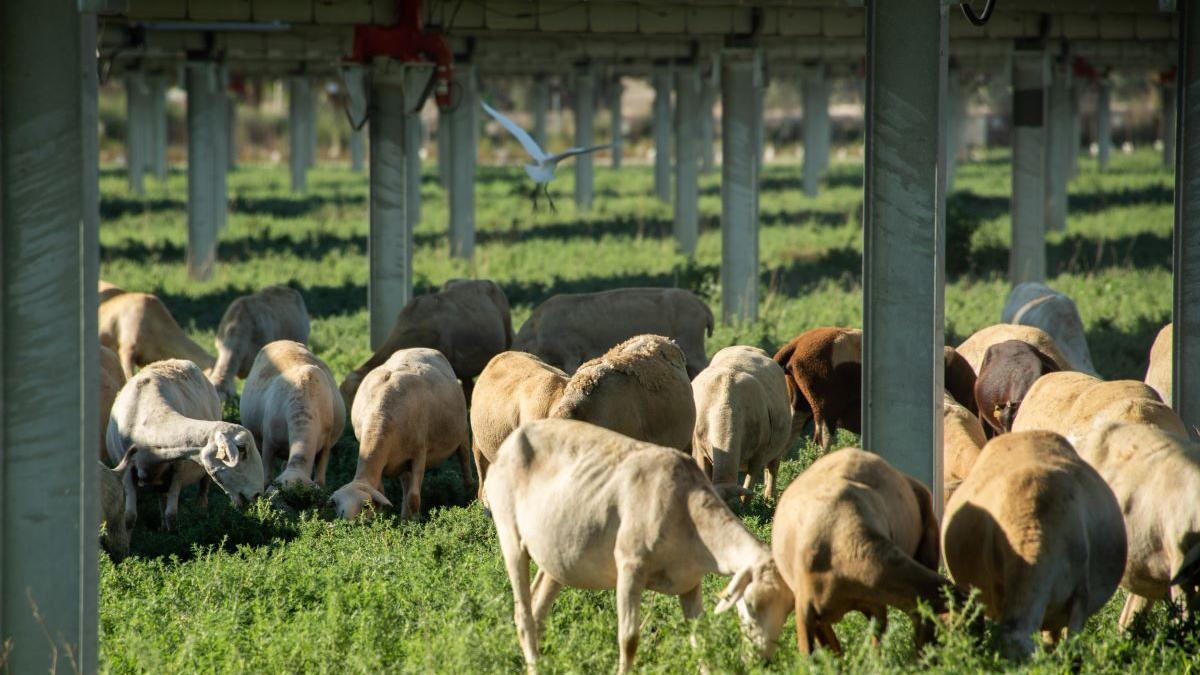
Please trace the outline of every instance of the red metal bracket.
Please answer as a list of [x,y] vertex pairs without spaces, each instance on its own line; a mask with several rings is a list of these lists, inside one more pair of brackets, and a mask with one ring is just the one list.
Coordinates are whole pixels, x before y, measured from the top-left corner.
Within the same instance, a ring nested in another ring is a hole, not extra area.
[[422,0],[397,0],[397,23],[391,26],[356,25],[354,29],[352,54],[345,60],[368,64],[375,56],[385,56],[402,61],[431,61],[436,63],[434,96],[439,109],[446,110],[451,106],[450,94],[453,71],[453,54],[444,35],[434,30],[425,30],[422,20]]

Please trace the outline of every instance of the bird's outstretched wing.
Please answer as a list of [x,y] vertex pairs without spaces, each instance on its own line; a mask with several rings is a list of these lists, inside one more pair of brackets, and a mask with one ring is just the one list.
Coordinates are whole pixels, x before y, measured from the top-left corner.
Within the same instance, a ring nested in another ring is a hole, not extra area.
[[480,101],[484,110],[504,127],[523,147],[534,160],[540,162],[547,158],[545,153],[531,136],[524,130],[502,114],[490,106],[486,102]]
[[573,156],[590,153],[609,148],[612,145],[597,145],[585,148],[575,147],[546,157],[546,160],[552,163],[556,163],[562,160]]

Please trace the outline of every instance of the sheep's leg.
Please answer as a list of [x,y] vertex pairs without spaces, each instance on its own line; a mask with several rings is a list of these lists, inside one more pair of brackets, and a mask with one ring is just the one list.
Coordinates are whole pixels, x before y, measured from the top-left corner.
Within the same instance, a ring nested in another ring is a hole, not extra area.
[[472,452],[476,468],[476,472],[479,482],[477,489],[477,499],[486,505],[486,501],[484,493],[484,484],[490,464],[487,458],[477,445],[473,445]]
[[807,601],[797,594],[795,601],[795,605],[797,645],[799,651],[806,656],[811,655],[816,649],[818,640],[817,625],[818,620],[815,611]]
[[833,629],[832,625],[824,621],[819,621],[817,625],[818,635],[818,642],[825,647],[829,649],[835,654],[840,655],[843,653],[843,648]]
[[274,462],[276,450],[276,441],[268,430],[264,430],[262,441],[259,446],[261,450],[261,456],[264,472],[264,488],[270,484],[274,467]]
[[134,349],[132,345],[121,345],[118,356],[127,381],[134,376],[136,367]]
[[318,457],[315,475],[315,481],[319,486],[324,487],[326,482],[326,473],[328,465],[332,453],[333,445],[332,443],[325,447]]
[[412,462],[410,479],[404,484],[404,502],[401,516],[405,519],[416,519],[420,516],[421,488],[426,461],[426,453],[422,451],[417,453]]
[[532,589],[532,602],[534,619],[538,642],[542,641],[545,631],[547,617],[554,601],[562,589],[562,584],[545,573],[544,569],[539,569],[535,576]]
[[747,502],[752,493],[752,490],[755,485],[763,481],[764,465],[760,462],[756,462],[749,465],[744,481],[741,499],[743,503]]
[[[704,613],[704,609],[701,588],[699,583],[696,587],[680,595],[679,599],[684,618],[691,623],[698,618]],[[694,625],[693,625],[689,637],[689,642],[693,650],[698,650],[699,646],[696,639]],[[708,672],[702,667],[701,673]]]
[[1128,631],[1143,613],[1153,604],[1151,600],[1142,596],[1130,593],[1123,608],[1118,620],[1118,627],[1122,632]]
[[777,494],[776,483],[780,466],[780,459],[777,458],[767,464],[764,481],[764,494],[770,502],[775,502]]
[[136,469],[131,467],[124,473],[123,484],[125,498],[124,521],[127,531],[132,531],[137,519],[137,500],[136,481],[134,476]]
[[616,595],[618,622],[618,635],[620,651],[619,672],[624,673],[631,671],[639,641],[640,617],[640,603],[644,585],[640,566],[630,561],[618,565]]
[[537,649],[538,640],[535,620],[531,608],[531,594],[529,578],[530,556],[521,546],[516,533],[508,527],[509,523],[502,524],[498,521],[497,529],[506,568],[513,591],[514,601],[514,620],[519,641],[529,672],[536,673]]
[[199,509],[207,509],[209,493],[212,483],[211,479],[206,475],[201,480],[198,486],[197,497],[196,503]]
[[163,529],[169,531],[175,529],[178,511],[180,494],[183,486],[182,481],[181,472],[176,471],[172,479],[164,500],[163,517]]
[[888,628],[887,605],[881,605],[864,612],[874,623],[872,635],[872,643],[874,647],[878,649],[881,645],[882,639]]
[[1184,620],[1190,619],[1196,600],[1195,592],[1183,585],[1174,585],[1169,590],[1169,595],[1171,602],[1177,606]]
[[468,446],[465,442],[457,448],[456,453],[463,482],[464,488],[469,495],[472,492],[478,492],[478,488],[473,482],[471,468],[471,453]]

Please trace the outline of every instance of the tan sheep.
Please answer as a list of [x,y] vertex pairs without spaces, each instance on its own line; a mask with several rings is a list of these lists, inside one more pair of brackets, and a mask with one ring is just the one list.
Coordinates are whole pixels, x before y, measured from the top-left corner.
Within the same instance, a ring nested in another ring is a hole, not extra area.
[[187,336],[160,299],[153,295],[143,293],[127,292],[101,281],[103,299],[99,306],[98,332],[101,344],[117,354],[126,378],[132,378],[136,369],[157,361],[178,358],[191,360],[204,370],[214,365],[214,358]]
[[957,402],[949,393],[945,393],[943,404],[943,477],[944,503],[948,502],[955,489],[969,474],[987,440],[978,417]]
[[712,312],[704,301],[688,290],[674,288],[624,288],[594,293],[561,294],[550,297],[535,308],[514,339],[513,349],[536,354],[548,363],[571,374],[585,362],[600,356],[618,344],[640,334],[656,334],[674,339],[686,358],[686,372],[692,378],[706,366],[705,335],[711,336],[714,325]]
[[1149,356],[1149,364],[1145,378],[1146,383],[1157,391],[1162,401],[1169,405],[1172,405],[1173,385],[1173,323],[1168,323],[1158,333],[1151,348]]
[[246,379],[258,353],[266,344],[278,340],[292,340],[302,344],[307,344],[310,325],[309,317],[302,295],[296,290],[280,286],[269,286],[255,293],[236,298],[228,307],[220,322],[215,339],[218,357],[210,377],[223,401],[236,394],[235,376]]
[[240,420],[254,435],[262,453],[265,482],[270,482],[275,455],[285,453],[285,470],[274,480],[278,485],[305,484],[324,486],[327,466],[334,446],[345,428],[346,412],[332,370],[301,343],[279,339],[264,346],[255,359],[244,386],[240,404]]
[[671,339],[655,335],[638,335],[614,347],[601,357],[583,364],[571,378],[559,400],[550,411],[549,417],[580,420],[618,432],[635,439],[688,451],[691,444],[696,418],[696,411],[683,354]]
[[1071,636],[1083,631],[1086,620],[1111,598],[1123,575],[1127,546],[1121,510],[1112,491],[1097,472],[1078,456],[1066,439],[1049,431],[1015,432],[996,437],[985,446],[974,467],[947,504],[941,544],[947,567],[954,582],[979,589],[986,614],[1000,623],[1002,650],[1007,658],[1023,658],[1034,650],[1030,636],[1041,629],[1045,638],[1056,642],[1064,630]]
[[1200,493],[1200,446],[1184,437],[1152,426],[1139,424],[1105,424],[1097,427],[1077,446],[1081,457],[1094,467],[1113,490],[1124,514],[1126,532],[1129,544],[1128,559],[1121,585],[1129,594],[1119,620],[1121,628],[1128,628],[1135,618],[1155,601],[1170,599],[1186,610],[1193,606],[1200,583],[1200,506],[1193,497]]
[[1004,323],[986,327],[973,334],[957,347],[956,351],[966,360],[977,374],[980,372],[986,352],[993,345],[1010,340],[1017,340],[1027,343],[1051,359],[1064,371],[1074,370],[1070,363],[1052,337],[1044,331],[1036,327]]
[[98,467],[99,474],[98,487],[100,503],[101,527],[100,545],[110,556],[114,563],[118,563],[129,554],[131,535],[131,528],[127,526],[125,515],[127,496],[125,492],[125,476],[132,468],[132,458],[137,448],[130,448],[116,467],[110,468],[101,461]]
[[[710,363],[691,383],[697,416],[691,449],[697,462],[723,498],[748,490],[765,476],[765,495],[774,502],[780,461],[788,449],[791,432],[792,414],[784,371],[767,353],[757,347],[731,346],[718,351]],[[737,482],[739,469],[746,471],[745,484],[739,489]]]
[[347,409],[352,409],[356,393],[366,375],[400,349],[422,347],[438,350],[447,358],[464,389],[464,395],[470,400],[473,378],[480,374],[493,356],[510,348],[513,338],[509,305],[503,290],[492,281],[454,279],[446,282],[438,292],[414,297],[397,316],[388,338],[369,359],[345,377],[340,387]]
[[[1075,445],[1094,428],[1105,423],[1118,422],[1154,425],[1171,432],[1187,436],[1187,431],[1183,422],[1169,407],[1160,401],[1156,392],[1146,384],[1133,380],[1104,381],[1088,377],[1063,377],[1066,373],[1043,375],[1027,393],[1014,425],[1014,430],[1042,430],[1056,432]],[[1034,406],[1027,415],[1025,406]]]
[[1044,375],[1036,380],[1026,393],[1012,426],[1012,431],[1031,431],[1036,430],[1051,431],[1064,436],[1070,431],[1067,424],[1068,414],[1076,401],[1085,392],[1103,381],[1088,374],[1071,371],[1062,371]]
[[351,412],[352,425],[360,444],[358,465],[353,480],[335,491],[329,500],[335,504],[339,517],[354,520],[368,500],[378,506],[393,506],[381,491],[383,476],[400,474],[403,490],[401,515],[405,519],[419,516],[421,486],[426,468],[432,468],[457,453],[465,486],[472,490],[468,455],[469,437],[466,404],[463,392],[448,361],[440,352],[425,348],[399,349],[383,364],[370,372],[364,380]]
[[118,393],[126,380],[125,374],[119,359],[113,351],[101,345],[99,349],[99,356],[100,370],[99,375],[100,383],[98,415],[100,428],[99,433],[100,460],[104,461],[108,459],[106,439],[106,432],[112,407]]
[[[801,652],[809,655],[820,645],[840,654],[842,650],[832,627],[848,613],[857,610],[876,621],[877,636],[886,631],[888,606],[914,614],[919,599],[927,602],[937,613],[946,611],[943,590],[953,590],[952,584],[937,572],[939,561],[938,525],[929,491],[918,482],[891,467],[879,456],[854,448],[845,448],[821,457],[790,484],[776,508],[771,547],[778,568],[791,591],[796,617],[797,644]],[[918,638],[927,638],[926,631],[918,630]]]
[[[705,612],[700,584],[709,573],[733,576],[716,609],[717,614],[736,606],[747,636],[762,658],[771,658],[792,602],[770,552],[727,507],[692,460],[673,449],[638,441],[595,426],[569,420],[545,419],[522,425],[502,445],[485,484],[514,598],[514,617],[518,637],[529,671],[535,671],[539,644],[553,600],[564,586],[587,589],[616,589],[620,673],[631,669],[639,640],[641,599],[645,590],[678,596],[686,619],[695,619]],[[539,566],[531,588],[529,574],[530,561]]]
[[563,394],[569,380],[565,372],[546,363],[534,355],[510,350],[493,357],[478,378],[472,394],[470,416],[474,459],[479,480],[479,500],[485,501],[483,487],[490,464],[494,462],[498,448],[515,429],[527,422],[548,417],[550,410]]

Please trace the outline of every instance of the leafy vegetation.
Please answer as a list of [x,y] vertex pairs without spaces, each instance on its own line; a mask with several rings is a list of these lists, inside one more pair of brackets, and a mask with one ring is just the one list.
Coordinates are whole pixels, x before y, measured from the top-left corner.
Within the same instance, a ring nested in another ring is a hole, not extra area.
[[[323,493],[292,494],[236,512],[220,495],[202,512],[185,496],[177,532],[160,533],[153,495],[145,497],[131,557],[117,567],[102,559],[101,665],[108,672],[517,672],[523,667],[512,621],[512,600],[491,521],[464,486],[453,461],[428,476],[422,501],[429,511],[420,523],[402,523],[385,513],[368,524],[332,523]],[[213,280],[196,283],[185,276],[186,175],[176,169],[162,186],[149,179],[145,199],[130,195],[121,169],[102,171],[102,276],[119,286],[158,293],[191,336],[210,349],[219,318],[233,297],[278,282],[301,288],[313,319],[311,345],[340,377],[368,356],[366,301],[367,187],[365,177],[331,165],[312,170],[308,195],[289,194],[287,169],[246,166],[230,175],[231,212]],[[518,326],[535,304],[552,294],[640,285],[687,287],[705,297],[719,314],[719,175],[703,176],[701,187],[702,236],[694,260],[674,251],[671,207],[654,199],[648,167],[597,168],[596,209],[586,215],[572,209],[570,171],[554,183],[559,213],[531,212],[522,170],[482,167],[476,185],[478,245],[473,265],[448,257],[446,195],[428,173],[414,260],[418,293],[459,275],[495,279],[509,296]],[[1074,297],[1081,310],[1096,364],[1105,376],[1141,378],[1154,332],[1170,318],[1172,178],[1153,153],[1116,156],[1107,173],[1085,158],[1071,191],[1069,228],[1048,238],[1049,283]],[[770,165],[762,179],[762,308],[759,322],[717,328],[708,351],[741,342],[771,349],[809,327],[861,324],[861,164],[835,164],[815,200],[802,195],[795,165]],[[855,614],[837,627],[847,655],[798,656],[789,621],[774,664],[757,663],[730,615],[710,615],[723,579],[710,577],[704,586],[709,615],[689,627],[673,598],[647,594],[638,666],[648,672],[1006,670],[983,636],[954,627],[943,631],[937,645],[917,655],[908,621],[897,614],[879,649],[873,648],[867,623]],[[1009,174],[1008,156],[997,153],[960,167],[950,209],[950,280],[946,294],[947,339],[952,344],[998,319],[1006,294]],[[1123,596],[1120,592],[1080,638],[1023,666],[1037,672],[1186,670],[1196,668],[1197,632],[1161,608],[1131,636],[1119,635],[1114,626]],[[617,664],[614,594],[566,590],[555,604],[543,649],[543,672],[607,672]],[[358,446],[348,426],[329,468],[331,490],[352,477]],[[769,539],[772,508],[760,495],[742,510],[748,526]],[[819,450],[805,442],[785,462],[783,486],[815,458]]]

